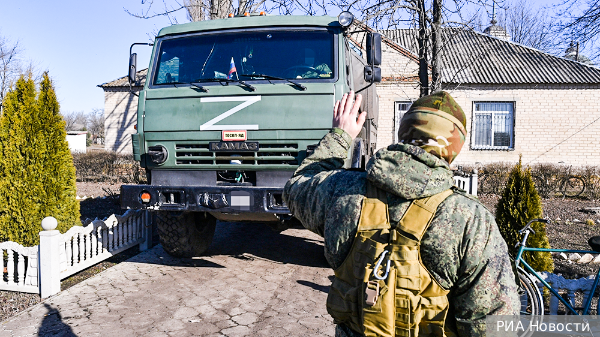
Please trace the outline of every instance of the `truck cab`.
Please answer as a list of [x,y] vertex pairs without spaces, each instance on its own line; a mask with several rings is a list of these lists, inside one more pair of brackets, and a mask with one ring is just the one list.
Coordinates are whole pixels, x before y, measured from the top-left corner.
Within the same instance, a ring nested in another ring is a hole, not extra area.
[[[166,251],[175,256],[195,256],[203,253],[211,242],[217,220],[230,221],[288,222],[293,218],[282,199],[283,187],[305,157],[309,156],[320,140],[331,128],[334,102],[350,90],[360,91],[364,97],[361,110],[367,111],[367,122],[352,148],[346,167],[362,168],[374,151],[377,132],[378,104],[374,82],[378,81],[377,60],[366,63],[338,18],[326,17],[250,15],[170,26],[162,29],[156,38],[144,88],[139,94],[137,133],[132,135],[134,157],[147,172],[148,185],[122,185],[121,190],[121,204],[123,208],[155,211],[161,243]],[[380,51],[376,35],[369,33],[369,42],[375,54]]]

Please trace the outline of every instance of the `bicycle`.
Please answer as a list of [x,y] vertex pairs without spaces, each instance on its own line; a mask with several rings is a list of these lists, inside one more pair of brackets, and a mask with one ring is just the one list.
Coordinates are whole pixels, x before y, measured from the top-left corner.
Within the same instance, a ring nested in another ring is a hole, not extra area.
[[522,241],[518,244],[519,247],[515,261],[515,264],[522,289],[521,298],[521,315],[544,315],[544,299],[537,285],[537,282],[541,283],[547,289],[564,305],[568,314],[579,315],[578,309],[582,310],[582,315],[588,315],[592,300],[600,279],[600,268],[594,279],[593,285],[588,297],[585,301],[583,308],[575,308],[559,294],[557,290],[548,284],[541,275],[532,268],[522,257],[523,252],[528,251],[548,252],[579,253],[583,253],[598,254],[600,251],[600,247],[592,247],[592,251],[564,249],[540,248],[527,247],[526,242],[530,233],[536,233],[531,227],[532,222],[539,222],[548,223],[547,219],[533,219],[527,223],[525,227],[518,232],[523,236]]
[[571,173],[572,166],[569,166],[564,175],[560,173],[553,175],[551,171],[549,175],[543,172],[534,176],[533,177],[534,183],[541,196],[546,198],[552,196],[558,186],[558,191],[565,197],[576,197],[582,194],[586,188],[586,184],[583,178],[577,175]]

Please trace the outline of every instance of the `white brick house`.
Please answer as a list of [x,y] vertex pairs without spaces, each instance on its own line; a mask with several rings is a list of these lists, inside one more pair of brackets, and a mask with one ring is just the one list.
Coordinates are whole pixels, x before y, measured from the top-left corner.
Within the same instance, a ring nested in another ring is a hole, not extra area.
[[[521,153],[525,165],[543,162],[556,163],[560,161],[574,165],[600,165],[600,154],[593,145],[600,144],[600,109],[596,103],[600,100],[600,69],[564,58],[553,56],[531,48],[473,31],[453,30],[446,35],[442,56],[442,87],[454,96],[467,115],[467,141],[456,161],[458,165],[501,161],[516,162]],[[384,80],[377,86],[380,106],[377,147],[382,148],[394,142],[399,120],[402,114],[419,95],[418,80],[418,60],[415,52],[414,39],[405,31],[384,32],[382,75]],[[137,98],[130,93],[127,78],[124,77],[99,86],[105,90],[105,149],[121,152],[131,152],[130,134],[135,132],[137,105]],[[146,70],[138,72],[140,80],[132,89],[137,92],[142,88],[146,74]]]
[[[568,59],[554,56],[502,39],[471,31],[454,30],[445,35],[442,56],[442,89],[452,93],[467,115],[467,141],[456,161],[457,165],[504,161],[517,163],[520,153],[525,164],[544,162],[555,163],[562,162],[574,165],[600,165],[600,154],[593,144],[600,144],[600,109],[596,103],[600,97],[600,69]],[[418,61],[414,52],[398,53],[395,49],[416,50],[415,39],[410,37],[411,31],[390,31],[384,49],[382,72],[384,80],[378,87],[380,110],[378,137],[378,147],[383,147],[395,141],[397,123],[402,114],[419,95],[417,83]]]
[[130,87],[127,77],[123,77],[113,81],[99,85],[104,90],[105,98],[104,114],[105,120],[104,128],[105,134],[105,150],[123,153],[132,153],[131,134],[135,133],[135,127],[137,123],[137,119],[138,97],[132,94],[132,91],[137,93],[142,90],[146,78],[147,70],[142,70],[137,73],[138,81]]

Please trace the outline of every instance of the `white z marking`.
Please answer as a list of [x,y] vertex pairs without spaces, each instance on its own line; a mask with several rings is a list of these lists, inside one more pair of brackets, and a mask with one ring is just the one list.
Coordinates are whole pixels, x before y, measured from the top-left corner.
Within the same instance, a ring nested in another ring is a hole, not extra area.
[[214,124],[255,103],[261,100],[261,96],[247,96],[245,97],[215,97],[201,98],[201,103],[220,102],[229,102],[233,101],[240,102],[244,102],[221,114],[200,126],[200,131],[209,130],[258,130],[260,126],[256,125],[214,125]]

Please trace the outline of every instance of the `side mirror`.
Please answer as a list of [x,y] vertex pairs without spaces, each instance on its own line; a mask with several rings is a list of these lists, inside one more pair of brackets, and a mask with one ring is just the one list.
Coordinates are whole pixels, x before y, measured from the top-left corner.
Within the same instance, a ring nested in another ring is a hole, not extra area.
[[382,55],[381,46],[381,35],[378,33],[374,33],[368,32],[366,40],[366,49],[367,63],[372,66],[379,66],[381,63],[381,53]]
[[129,83],[135,83],[136,81],[137,55],[136,53],[132,53],[131,55],[130,53],[129,64],[129,70],[128,75]]
[[377,83],[381,82],[382,78],[381,72],[381,68],[372,66],[365,66],[364,71],[364,77],[365,81],[373,83]]

